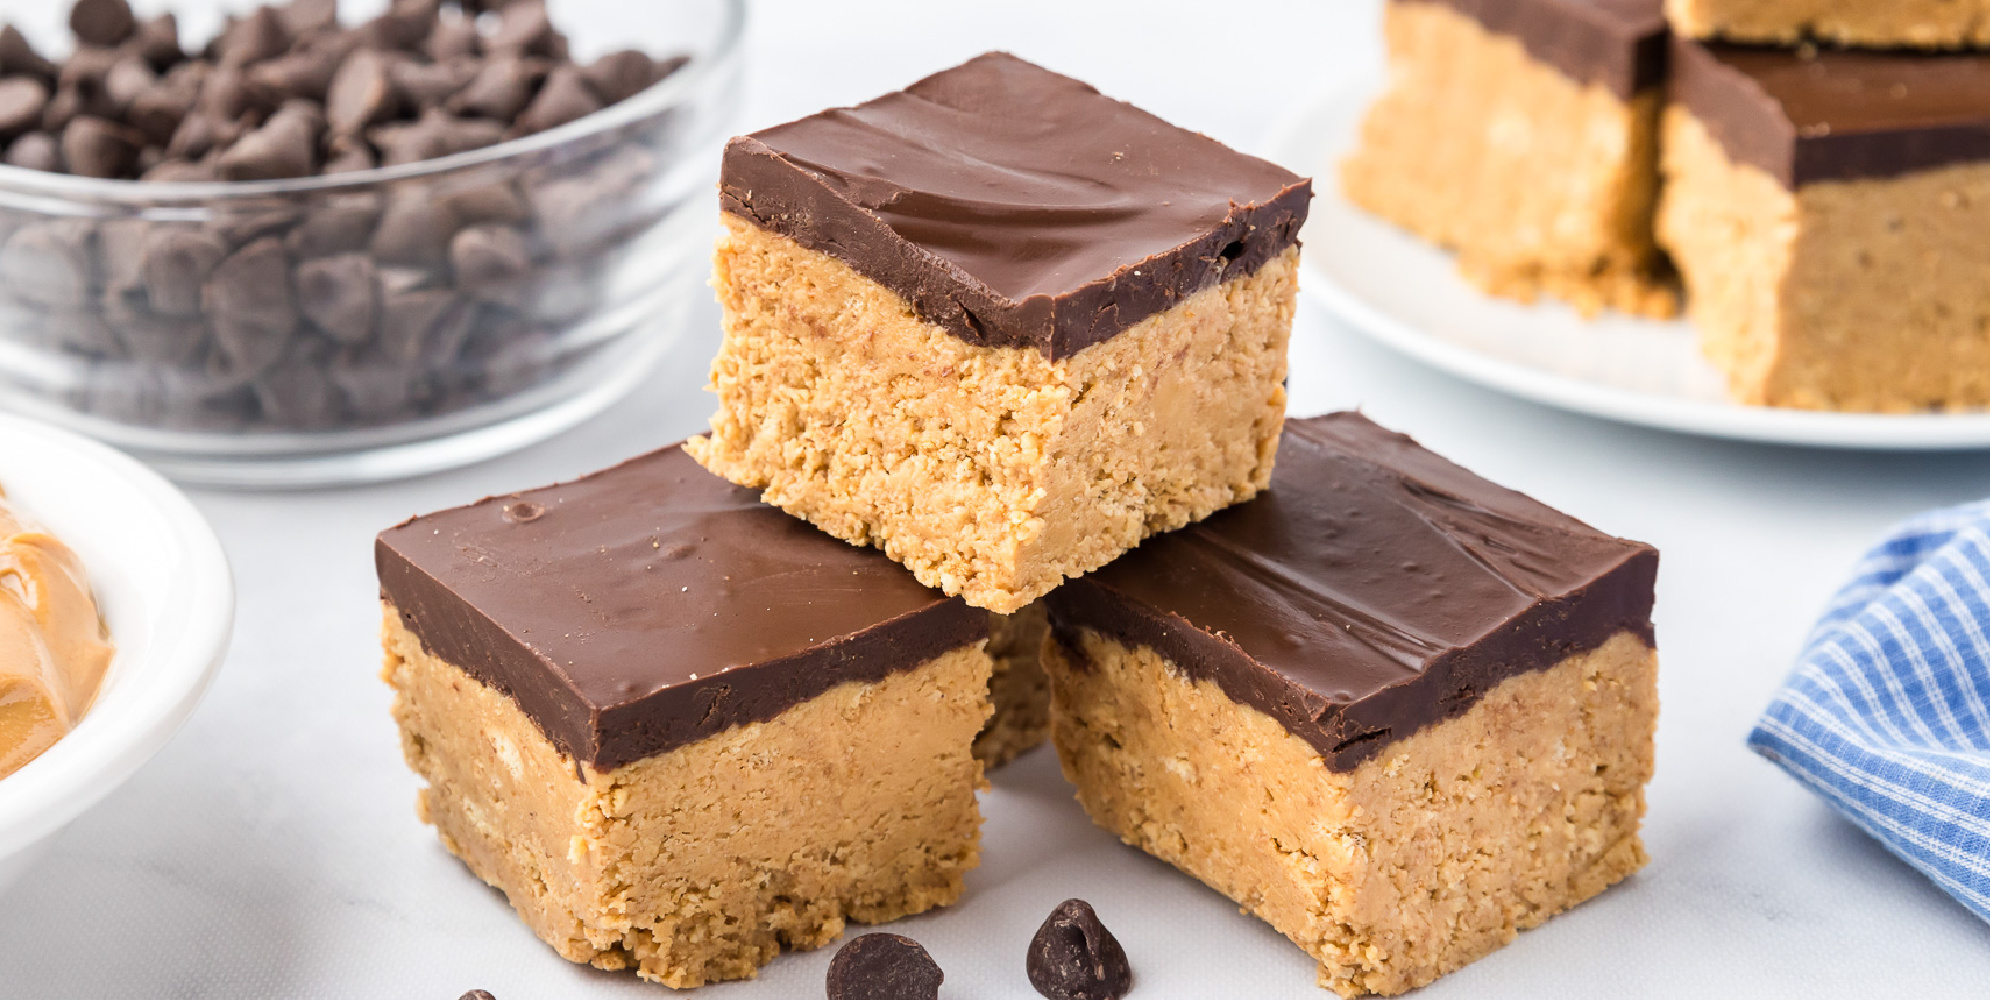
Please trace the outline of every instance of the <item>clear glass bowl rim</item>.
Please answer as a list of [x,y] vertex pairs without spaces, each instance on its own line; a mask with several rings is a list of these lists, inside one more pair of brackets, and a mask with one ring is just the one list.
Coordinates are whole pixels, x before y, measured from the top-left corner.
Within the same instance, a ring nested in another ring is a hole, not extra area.
[[721,21],[714,46],[659,83],[630,98],[557,128],[449,156],[360,171],[280,180],[171,183],[90,178],[0,164],[0,193],[61,200],[79,204],[104,204],[142,207],[159,204],[213,203],[299,194],[324,194],[367,189],[384,184],[445,174],[532,155],[637,122],[697,99],[709,78],[725,82],[727,66],[737,58],[744,36],[747,0],[714,0],[721,8]]

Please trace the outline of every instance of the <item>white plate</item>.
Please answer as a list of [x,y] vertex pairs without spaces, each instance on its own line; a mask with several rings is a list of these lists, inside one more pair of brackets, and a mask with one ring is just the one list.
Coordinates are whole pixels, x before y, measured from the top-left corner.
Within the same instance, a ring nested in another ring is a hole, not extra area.
[[1661,322],[1609,313],[1590,321],[1562,304],[1521,305],[1484,296],[1457,275],[1451,256],[1353,206],[1341,196],[1337,163],[1352,146],[1362,112],[1379,86],[1379,72],[1356,74],[1303,104],[1274,132],[1266,156],[1315,179],[1316,196],[1303,235],[1302,286],[1357,331],[1431,366],[1502,392],[1584,414],[1698,435],[1817,447],[1917,450],[1990,448],[1990,414],[1842,414],[1742,406],[1726,399],[1722,378],[1698,353],[1693,330],[1683,321]]
[[0,484],[15,507],[77,551],[95,592],[117,651],[94,704],[71,732],[42,755],[0,781],[0,891],[23,872],[60,828],[117,788],[160,749],[192,711],[219,666],[231,635],[234,601],[231,575],[219,541],[190,501],[155,472],[107,446],[26,418],[0,414]]

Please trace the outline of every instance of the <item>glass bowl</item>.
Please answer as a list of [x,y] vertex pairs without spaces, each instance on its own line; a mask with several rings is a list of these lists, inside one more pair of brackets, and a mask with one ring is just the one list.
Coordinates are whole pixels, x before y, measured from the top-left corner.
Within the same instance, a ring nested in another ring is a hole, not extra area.
[[704,294],[718,151],[737,110],[745,0],[648,0],[636,14],[623,0],[551,0],[550,13],[581,61],[621,47],[690,57],[684,66],[641,94],[556,129],[455,155],[385,168],[292,180],[188,184],[101,180],[0,166],[0,406],[86,433],[124,449],[181,481],[257,488],[382,481],[472,463],[536,442],[589,418],[647,379]]

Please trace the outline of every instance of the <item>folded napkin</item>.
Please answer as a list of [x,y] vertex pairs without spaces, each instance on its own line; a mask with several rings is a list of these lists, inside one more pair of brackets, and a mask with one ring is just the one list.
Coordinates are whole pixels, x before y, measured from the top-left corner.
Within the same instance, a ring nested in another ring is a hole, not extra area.
[[1749,736],[1749,747],[1783,768],[1984,919],[1990,919],[1990,500],[1914,518],[1868,554],[1812,634],[1798,665]]

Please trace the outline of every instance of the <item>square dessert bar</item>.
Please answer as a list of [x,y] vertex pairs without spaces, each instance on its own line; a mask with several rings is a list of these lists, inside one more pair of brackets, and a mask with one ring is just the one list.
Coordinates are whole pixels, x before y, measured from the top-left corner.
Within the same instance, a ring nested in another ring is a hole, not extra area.
[[1391,82],[1364,119],[1357,149],[1341,166],[1341,182],[1350,201],[1455,252],[1463,274],[1488,293],[1530,301],[1541,293],[1570,302],[1589,314],[1606,307],[1653,316],[1676,312],[1676,294],[1661,270],[1650,227],[1657,182],[1657,128],[1663,88],[1666,29],[1659,0],[1392,0],[1384,11]]
[[1738,41],[1792,43],[1811,38],[1850,46],[1955,48],[1990,44],[1990,0],[1666,0],[1668,15],[1676,32],[1691,38],[1724,38]]
[[1990,406],[1990,132],[1990,55],[1749,48],[1681,42],[1674,57],[1674,98],[1665,126],[1666,192],[1659,211],[1659,234],[1684,278],[1705,354],[1727,374],[1734,395],[1747,403],[1820,410],[1915,411]]
[[1525,497],[1490,484],[1353,413],[1289,422],[1270,490],[1253,501],[1147,543],[1097,574],[1065,585],[1047,599],[1053,638],[1043,653],[1053,692],[1053,740],[1080,800],[1097,824],[1207,883],[1273,925],[1319,961],[1321,984],[1347,996],[1403,993],[1467,964],[1642,867],[1643,787],[1652,774],[1657,672],[1650,619],[1657,555],[1650,547],[1602,534]]
[[426,782],[417,810],[479,877],[505,892],[528,925],[564,957],[682,987],[752,976],[784,946],[813,949],[837,937],[848,920],[877,923],[955,901],[978,856],[980,766],[969,747],[989,714],[988,614],[925,588],[885,557],[833,540],[705,471],[674,446],[577,481],[416,518],[380,535],[375,551],[385,608],[385,668],[408,762]]
[[724,340],[711,377],[721,403],[709,436],[686,445],[705,466],[850,543],[877,545],[928,585],[1005,614],[1142,541],[1256,494],[1268,477],[1284,410],[1286,355],[1296,290],[1297,238],[1311,195],[1309,182],[1010,55],[993,53],[857,107],[834,109],[731,141],[723,159],[720,194],[726,231],[717,249],[715,283],[724,315]]

